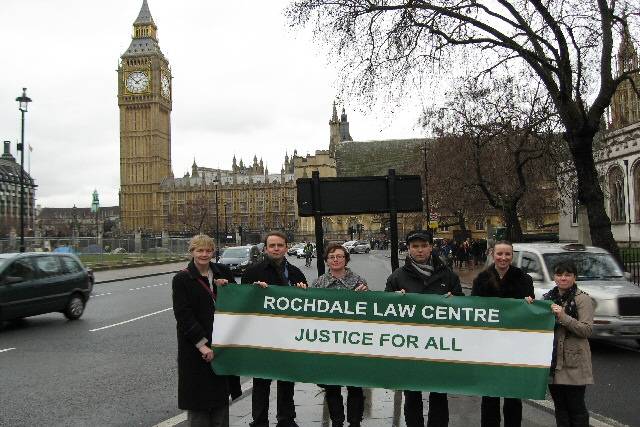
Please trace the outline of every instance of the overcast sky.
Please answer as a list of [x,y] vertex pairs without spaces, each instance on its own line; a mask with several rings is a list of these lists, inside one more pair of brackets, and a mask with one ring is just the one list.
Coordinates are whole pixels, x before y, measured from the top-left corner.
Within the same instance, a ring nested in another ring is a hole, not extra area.
[[[160,47],[171,65],[173,78],[172,145],[172,168],[176,177],[189,170],[194,158],[201,166],[230,168],[233,155],[251,163],[254,154],[263,159],[271,172],[279,172],[286,150],[290,155],[295,147],[301,155],[328,148],[329,122],[332,102],[339,93],[337,72],[328,62],[321,48],[314,45],[308,33],[290,30],[283,15],[287,0],[181,1],[147,0],[157,28]],[[117,103],[117,69],[119,58],[131,42],[132,26],[143,0],[88,1],[84,0],[1,0],[0,27],[0,55],[2,59],[0,91],[0,140],[12,140],[11,153],[16,155],[15,144],[20,137],[20,116],[15,99],[27,87],[27,93],[33,100],[26,115],[26,142],[32,146],[30,170],[37,183],[36,203],[44,207],[89,207],[94,188],[98,190],[102,206],[117,205],[119,185],[119,113]],[[352,137],[357,140],[417,137],[423,135],[415,123],[419,111],[415,107],[390,113],[381,109],[365,112],[345,99]]]

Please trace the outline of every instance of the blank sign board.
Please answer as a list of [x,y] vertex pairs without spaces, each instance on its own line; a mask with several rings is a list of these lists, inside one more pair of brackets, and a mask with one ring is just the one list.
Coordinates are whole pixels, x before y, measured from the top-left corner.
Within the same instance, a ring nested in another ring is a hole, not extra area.
[[[384,213],[390,211],[389,188],[389,176],[371,176],[366,177],[320,178],[319,205],[317,209],[322,216],[349,214]],[[395,175],[395,203],[397,212],[421,212],[423,205],[421,180],[419,176],[409,175]],[[297,197],[299,216],[313,216],[313,180],[309,178],[301,178],[296,180],[297,188]]]

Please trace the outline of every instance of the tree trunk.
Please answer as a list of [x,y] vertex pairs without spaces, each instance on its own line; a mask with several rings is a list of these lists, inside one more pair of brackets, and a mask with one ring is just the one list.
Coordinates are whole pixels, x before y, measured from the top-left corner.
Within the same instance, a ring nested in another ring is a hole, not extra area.
[[466,224],[466,220],[463,212],[459,211],[457,214],[458,219],[459,223],[459,226],[462,231],[466,231],[467,229]]
[[513,242],[522,242],[523,238],[522,228],[517,213],[517,209],[515,204],[511,205],[505,206],[503,211],[505,218],[506,225],[505,236],[506,240]]
[[586,206],[592,245],[603,248],[611,253],[621,266],[623,265],[620,251],[612,233],[610,219],[606,212],[604,194],[600,185],[593,155],[593,136],[579,136],[565,135],[573,157],[577,176],[578,192],[579,203]]

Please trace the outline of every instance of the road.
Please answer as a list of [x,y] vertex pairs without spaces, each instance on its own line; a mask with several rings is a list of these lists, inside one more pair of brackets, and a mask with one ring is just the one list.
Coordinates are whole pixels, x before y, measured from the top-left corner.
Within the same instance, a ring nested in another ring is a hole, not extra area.
[[[180,413],[177,407],[175,322],[171,308],[171,274],[97,284],[84,316],[79,321],[69,322],[60,314],[49,314],[5,324],[0,331],[0,426],[46,425],[51,426],[152,426]],[[637,377],[640,367],[637,347],[632,343],[626,348],[605,343],[593,343],[593,362],[597,384],[587,389],[588,408],[592,411],[631,426],[640,426],[640,420],[637,397],[640,392]],[[350,267],[367,279],[372,290],[383,290],[386,278],[390,272],[389,261],[382,252],[368,255],[353,255]],[[315,279],[315,267],[304,268],[304,260],[289,259],[300,266],[309,280]]]

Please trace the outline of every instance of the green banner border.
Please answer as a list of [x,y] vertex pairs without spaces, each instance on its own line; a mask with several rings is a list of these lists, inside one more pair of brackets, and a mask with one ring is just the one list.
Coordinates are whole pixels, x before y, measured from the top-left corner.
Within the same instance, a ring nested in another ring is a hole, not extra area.
[[[339,355],[326,355],[311,353],[239,348],[214,348],[215,356],[211,366],[217,374],[238,374],[255,377],[308,383],[350,385],[374,388],[425,391],[436,391],[464,395],[482,395],[534,399],[544,399],[547,385],[548,368],[539,368],[426,361],[386,358]],[[242,367],[241,372],[237,370],[238,365]]]

